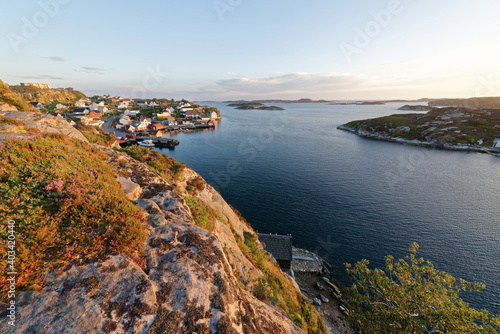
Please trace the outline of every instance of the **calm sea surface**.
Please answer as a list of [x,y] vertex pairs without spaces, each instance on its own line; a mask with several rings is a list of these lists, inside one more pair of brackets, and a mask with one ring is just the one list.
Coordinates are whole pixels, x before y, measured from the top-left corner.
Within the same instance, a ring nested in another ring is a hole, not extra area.
[[285,112],[236,110],[221,103],[208,103],[221,109],[223,119],[214,130],[177,135],[180,145],[174,150],[163,151],[198,172],[223,195],[226,200],[240,211],[256,230],[267,233],[292,234],[295,246],[317,251],[336,267],[338,279],[344,279],[343,263],[353,263],[365,258],[378,267],[384,266],[384,255],[405,256],[412,241],[420,244],[420,255],[434,263],[437,268],[470,281],[478,281],[486,284],[486,290],[463,297],[475,307],[485,308],[494,313],[500,313],[500,158],[478,153],[467,153],[428,149],[366,139],[335,129],[338,125],[354,120],[405,112],[395,110],[403,104],[393,103],[383,106],[336,106],[324,104],[283,104]]

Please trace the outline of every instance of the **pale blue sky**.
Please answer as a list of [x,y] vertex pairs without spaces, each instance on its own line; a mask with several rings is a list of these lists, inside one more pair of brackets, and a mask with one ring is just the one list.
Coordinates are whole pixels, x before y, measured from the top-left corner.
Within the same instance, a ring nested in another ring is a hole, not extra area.
[[444,0],[439,2],[427,0],[351,1],[302,0],[274,1],[246,0],[88,1],[67,0],[3,1],[0,16],[0,78],[11,85],[26,82],[44,82],[56,87],[74,87],[89,95],[110,93],[131,97],[167,97],[202,100],[278,98],[369,99],[444,97],[500,96],[500,47],[498,41],[500,30],[500,4],[493,0]]

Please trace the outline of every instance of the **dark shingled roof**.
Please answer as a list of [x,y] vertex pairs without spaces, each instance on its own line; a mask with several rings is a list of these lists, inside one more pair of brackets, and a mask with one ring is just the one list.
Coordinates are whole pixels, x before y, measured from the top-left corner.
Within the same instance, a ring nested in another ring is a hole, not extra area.
[[265,244],[265,250],[273,255],[276,260],[292,261],[292,236],[290,235],[263,234],[259,234],[259,240]]

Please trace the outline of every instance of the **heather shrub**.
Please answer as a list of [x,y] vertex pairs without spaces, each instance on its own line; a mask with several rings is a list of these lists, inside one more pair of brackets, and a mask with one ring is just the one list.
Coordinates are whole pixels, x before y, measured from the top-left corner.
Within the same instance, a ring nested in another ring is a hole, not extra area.
[[125,197],[114,172],[104,161],[108,157],[97,148],[81,141],[57,134],[47,134],[30,141],[20,140],[9,140],[0,146],[0,219],[2,223],[0,230],[0,252],[2,256],[0,264],[0,282],[5,284],[6,261],[7,220],[16,221],[16,265],[18,289],[40,289],[43,285],[43,273],[49,269],[62,267],[72,264],[80,264],[101,259],[109,254],[125,254],[140,262],[142,257],[142,247],[145,237],[142,215],[138,208]]
[[97,144],[104,146],[109,147],[114,143],[118,141],[113,134],[105,132],[102,128],[97,127],[88,125],[78,124],[75,128],[81,132],[85,136],[89,142]]
[[137,145],[133,145],[126,148],[119,149],[119,151],[126,153],[133,158],[145,164],[163,178],[168,181],[174,181],[180,179],[186,166],[184,163],[180,164],[174,159],[165,154]]

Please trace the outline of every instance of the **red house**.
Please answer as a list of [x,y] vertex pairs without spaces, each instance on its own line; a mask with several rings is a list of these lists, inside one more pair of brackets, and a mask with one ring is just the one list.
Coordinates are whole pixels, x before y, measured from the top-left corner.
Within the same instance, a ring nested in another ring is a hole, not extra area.
[[150,124],[148,127],[149,130],[156,131],[162,130],[164,129],[164,125],[160,123],[156,123],[154,124]]
[[97,112],[92,111],[87,115],[93,118],[98,118],[102,116],[103,115]]

